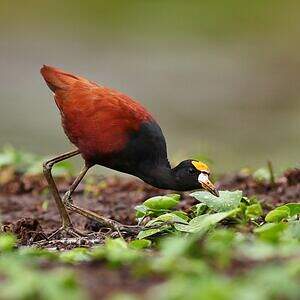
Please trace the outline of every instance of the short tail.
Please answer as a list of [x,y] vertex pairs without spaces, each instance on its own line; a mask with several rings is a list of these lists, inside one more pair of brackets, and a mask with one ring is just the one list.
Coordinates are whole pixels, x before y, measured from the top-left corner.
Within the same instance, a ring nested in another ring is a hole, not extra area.
[[54,93],[58,90],[66,90],[77,81],[81,81],[88,82],[86,79],[67,73],[62,70],[50,66],[44,65],[41,69],[40,71],[44,79],[49,87]]

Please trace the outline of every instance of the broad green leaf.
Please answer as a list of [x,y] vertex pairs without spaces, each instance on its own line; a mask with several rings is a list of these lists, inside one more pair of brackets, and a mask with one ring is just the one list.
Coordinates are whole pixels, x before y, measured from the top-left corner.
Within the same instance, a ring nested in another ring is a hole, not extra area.
[[245,215],[250,219],[252,219],[262,216],[263,212],[261,205],[258,202],[257,204],[253,204],[247,207],[246,208]]
[[177,196],[176,198],[173,194],[173,196],[156,196],[149,199],[144,202],[143,204],[147,207],[151,209],[170,209],[176,206],[178,203],[179,201]]
[[196,197],[195,198],[208,206],[208,207],[217,212],[221,212],[228,211],[232,210],[238,207],[241,201],[242,197],[242,191],[237,190],[237,191],[230,192],[232,191],[220,191],[219,193],[219,197],[217,197],[207,192],[201,191],[195,192],[190,195],[194,197]]
[[180,231],[192,233],[205,232],[213,226],[215,225],[222,220],[236,213],[238,211],[235,209],[230,211],[211,214],[207,214],[199,216],[191,220],[188,225],[180,224],[175,224],[175,228]]
[[266,222],[270,223],[275,222],[279,222],[284,219],[288,218],[290,215],[290,211],[289,207],[285,206],[280,206],[273,210],[268,213],[265,218]]

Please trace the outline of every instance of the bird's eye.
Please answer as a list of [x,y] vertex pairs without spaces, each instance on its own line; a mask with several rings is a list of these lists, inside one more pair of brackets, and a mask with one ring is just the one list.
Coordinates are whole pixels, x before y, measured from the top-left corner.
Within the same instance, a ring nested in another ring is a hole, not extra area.
[[193,168],[191,166],[188,170],[189,174],[195,174],[196,172],[197,171]]

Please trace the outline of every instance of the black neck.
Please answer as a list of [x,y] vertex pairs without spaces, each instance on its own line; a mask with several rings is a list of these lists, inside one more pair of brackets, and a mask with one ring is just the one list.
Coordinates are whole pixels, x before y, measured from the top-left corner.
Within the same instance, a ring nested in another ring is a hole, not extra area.
[[152,166],[150,170],[148,168],[147,170],[147,174],[144,174],[144,172],[137,177],[139,177],[144,181],[149,184],[155,187],[163,189],[167,189],[176,190],[178,189],[175,175],[172,168],[171,168],[170,164],[165,164],[167,165],[159,166]]

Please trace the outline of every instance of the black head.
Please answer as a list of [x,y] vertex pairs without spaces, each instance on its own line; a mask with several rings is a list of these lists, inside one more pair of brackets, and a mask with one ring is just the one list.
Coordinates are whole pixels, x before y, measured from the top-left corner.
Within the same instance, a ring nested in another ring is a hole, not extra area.
[[184,160],[177,166],[173,170],[173,174],[175,177],[178,189],[185,191],[197,189],[202,188],[208,191],[214,195],[219,196],[218,192],[214,186],[209,179],[210,171],[206,164],[199,161],[193,160]]

